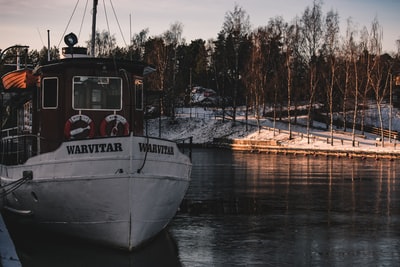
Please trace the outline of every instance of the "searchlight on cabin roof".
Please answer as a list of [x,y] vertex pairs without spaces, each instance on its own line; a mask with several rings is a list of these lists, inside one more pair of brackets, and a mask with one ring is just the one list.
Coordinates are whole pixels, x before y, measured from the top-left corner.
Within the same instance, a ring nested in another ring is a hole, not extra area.
[[78,39],[75,34],[71,32],[64,37],[64,41],[67,46],[62,48],[62,53],[61,58],[78,58],[89,57],[87,54],[87,48],[83,47],[73,47],[78,43]]
[[64,38],[64,40],[65,44],[69,47],[72,47],[78,43],[78,39],[76,35],[75,34],[71,32],[72,33],[67,34]]

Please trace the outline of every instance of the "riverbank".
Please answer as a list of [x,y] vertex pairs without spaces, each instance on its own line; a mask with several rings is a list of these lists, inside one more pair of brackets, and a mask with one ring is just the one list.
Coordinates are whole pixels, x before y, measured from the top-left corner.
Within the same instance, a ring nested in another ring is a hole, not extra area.
[[311,141],[314,146],[308,147],[304,145],[300,147],[280,145],[282,144],[273,140],[269,141],[261,141],[241,139],[226,139],[216,138],[210,146],[215,147],[225,148],[237,151],[244,151],[254,153],[261,153],[290,154],[302,156],[327,156],[355,158],[359,158],[364,159],[369,158],[373,158],[377,160],[383,158],[392,160],[400,158],[400,151],[395,150],[393,145],[385,145],[388,146],[392,146],[394,149],[387,149],[383,150],[376,146],[374,149],[363,147],[364,148],[356,147],[334,146],[327,147],[329,146],[318,147],[315,141]]
[[353,138],[350,128],[346,131],[335,129],[332,139],[331,131],[324,129],[325,125],[315,123],[307,135],[307,129],[299,118],[297,125],[289,125],[286,121],[274,122],[268,119],[261,119],[258,128],[255,118],[248,118],[247,123],[244,117],[238,116],[236,123],[229,120],[225,120],[211,112],[189,117],[178,114],[177,118],[173,121],[167,118],[149,120],[147,124],[147,132],[151,136],[177,140],[192,137],[193,144],[204,146],[218,147],[258,153],[275,153],[316,156],[320,155],[342,157],[373,158],[378,159],[382,158],[395,159],[400,158],[400,145],[399,140],[386,138],[382,141],[378,135],[357,132]]

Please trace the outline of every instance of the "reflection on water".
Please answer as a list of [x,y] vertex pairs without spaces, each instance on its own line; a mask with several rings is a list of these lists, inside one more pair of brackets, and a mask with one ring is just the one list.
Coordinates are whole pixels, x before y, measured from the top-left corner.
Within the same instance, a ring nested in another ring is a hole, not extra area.
[[369,266],[396,265],[400,260],[400,186],[397,178],[400,171],[399,161],[380,160],[382,161],[340,158],[239,153],[227,151],[207,150],[200,149],[193,152],[193,166],[192,182],[179,214],[173,222],[170,230],[177,241],[181,263],[186,266],[244,266],[260,265],[265,266],[337,266],[354,266],[365,265]]
[[179,260],[176,243],[170,235],[168,231],[163,231],[153,240],[143,247],[133,252],[129,252],[96,245],[72,238],[58,235],[36,229],[28,228],[13,223],[12,219],[6,217],[8,227],[13,240],[20,260],[23,267],[71,267],[75,266],[84,267],[131,267],[166,266],[177,267],[182,266]]

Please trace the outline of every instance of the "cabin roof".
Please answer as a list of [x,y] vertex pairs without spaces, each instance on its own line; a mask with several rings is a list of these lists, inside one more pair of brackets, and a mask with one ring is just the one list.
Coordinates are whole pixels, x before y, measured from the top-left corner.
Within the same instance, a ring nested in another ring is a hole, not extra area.
[[52,61],[35,69],[35,74],[41,74],[52,71],[58,71],[62,69],[72,68],[93,69],[97,69],[100,71],[118,71],[124,70],[136,75],[140,76],[144,76],[149,73],[154,71],[155,69],[151,66],[142,62],[133,61],[125,60],[118,60],[110,58],[66,58],[61,60],[56,61]]

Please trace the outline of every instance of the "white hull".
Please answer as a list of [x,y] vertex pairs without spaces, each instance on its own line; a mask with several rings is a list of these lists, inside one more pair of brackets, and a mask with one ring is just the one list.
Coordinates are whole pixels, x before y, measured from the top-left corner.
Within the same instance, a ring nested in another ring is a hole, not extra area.
[[11,210],[27,213],[26,217],[34,223],[59,232],[116,247],[131,250],[151,238],[163,229],[176,213],[189,185],[191,166],[190,160],[178,150],[176,144],[165,140],[130,136],[73,141],[64,143],[56,151],[31,158],[24,165],[1,167],[2,186],[22,177],[23,171],[32,171],[33,178],[6,197],[5,206]]

